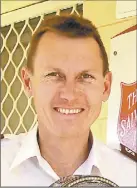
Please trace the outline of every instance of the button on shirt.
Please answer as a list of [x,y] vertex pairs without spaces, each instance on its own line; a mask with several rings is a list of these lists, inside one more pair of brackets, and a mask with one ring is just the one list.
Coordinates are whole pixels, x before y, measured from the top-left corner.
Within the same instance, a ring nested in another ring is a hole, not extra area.
[[[54,171],[45,159],[41,156],[39,148],[37,141],[37,126],[27,133],[11,136],[8,138],[2,139],[1,148],[1,186],[49,186],[60,178],[58,176]],[[102,143],[94,139],[89,155],[86,161],[75,171],[73,175],[96,175],[105,177],[112,181],[120,186],[136,186],[136,163],[122,154],[117,151],[111,149]]]
[[[2,179],[1,184],[2,182],[2,186],[48,186],[50,185],[59,179],[59,177],[45,159],[41,156],[39,148],[37,141],[37,126],[27,133],[14,136],[10,136],[10,140],[9,138],[5,138],[2,142],[2,157],[1,161],[2,167],[1,173]],[[74,175],[91,175],[93,168],[93,173],[97,172],[96,173],[96,175],[100,175],[100,173],[95,160],[94,151],[94,144],[93,146],[86,161],[74,172]]]

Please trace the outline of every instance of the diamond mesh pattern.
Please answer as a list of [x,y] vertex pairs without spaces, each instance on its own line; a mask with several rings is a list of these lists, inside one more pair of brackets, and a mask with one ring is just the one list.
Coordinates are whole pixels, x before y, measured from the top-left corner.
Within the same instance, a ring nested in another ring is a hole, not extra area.
[[18,134],[22,132],[26,132],[34,126],[37,121],[37,117],[34,106],[32,98],[28,98],[25,94],[20,74],[21,68],[25,65],[26,61],[26,57],[29,46],[29,42],[33,33],[40,24],[43,18],[51,16],[52,14],[56,14],[61,15],[62,13],[83,15],[83,5],[77,5],[77,4],[70,8],[64,8],[50,14],[43,14],[33,18],[22,21],[17,23],[13,23],[7,26],[1,28],[1,89],[2,87],[1,96],[1,134]]

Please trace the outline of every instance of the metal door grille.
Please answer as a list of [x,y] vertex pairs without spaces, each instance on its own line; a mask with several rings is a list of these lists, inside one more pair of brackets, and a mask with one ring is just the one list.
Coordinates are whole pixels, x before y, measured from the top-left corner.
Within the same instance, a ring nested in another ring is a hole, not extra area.
[[76,4],[69,8],[64,7],[50,14],[42,14],[36,17],[27,19],[22,21],[5,26],[1,28],[1,86],[2,91],[1,94],[1,133],[6,134],[18,134],[22,132],[26,132],[34,126],[37,121],[37,116],[35,111],[33,102],[32,98],[29,98],[25,95],[23,86],[20,75],[21,68],[26,64],[26,57],[27,51],[29,47],[29,42],[32,35],[41,22],[44,17],[48,17],[54,14],[62,14],[62,13],[83,15],[83,4],[79,5],[80,4]]

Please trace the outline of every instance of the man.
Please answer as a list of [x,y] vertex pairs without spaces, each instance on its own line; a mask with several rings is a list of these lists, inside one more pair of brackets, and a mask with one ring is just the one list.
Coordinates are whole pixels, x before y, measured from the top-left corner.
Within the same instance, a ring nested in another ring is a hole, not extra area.
[[[100,114],[102,103],[108,99],[110,93],[112,76],[109,70],[107,55],[103,44],[95,26],[90,21],[80,17],[72,15],[68,16],[55,16],[43,21],[35,33],[32,38],[28,55],[27,65],[22,70],[22,79],[26,90],[29,96],[33,96],[36,110],[38,117],[38,123],[33,130],[26,134],[21,134],[11,139],[6,139],[2,141],[2,185],[11,186],[49,186],[61,177],[72,175],[96,175],[108,178],[119,185],[123,186],[134,183],[134,177],[128,180],[124,179],[128,174],[129,168],[135,169],[135,164],[129,160],[127,166],[125,166],[127,160],[116,152],[111,150],[94,139],[90,131],[90,127]],[[122,175],[118,172],[123,168]]]

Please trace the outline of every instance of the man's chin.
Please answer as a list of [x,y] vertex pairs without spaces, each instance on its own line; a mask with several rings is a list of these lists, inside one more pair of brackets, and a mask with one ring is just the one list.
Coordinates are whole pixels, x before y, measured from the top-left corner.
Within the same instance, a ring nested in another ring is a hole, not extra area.
[[66,121],[58,121],[57,123],[57,120],[54,127],[56,128],[52,131],[54,131],[54,135],[64,138],[78,137],[78,135],[82,135],[83,133],[87,131],[87,133],[90,129],[91,128],[83,125],[86,125],[81,122],[76,122],[75,120],[75,122],[72,120],[68,120]]

